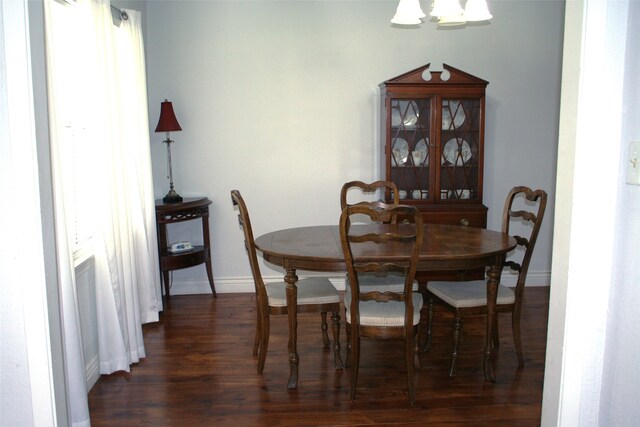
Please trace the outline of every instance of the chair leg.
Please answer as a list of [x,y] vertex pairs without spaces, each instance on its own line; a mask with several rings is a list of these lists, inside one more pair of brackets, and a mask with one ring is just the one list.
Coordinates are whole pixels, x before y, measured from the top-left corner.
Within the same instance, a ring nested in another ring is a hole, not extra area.
[[334,310],[332,313],[332,331],[334,342],[334,363],[335,369],[343,369],[344,367],[341,356],[339,334],[340,336],[340,319],[339,310]]
[[492,338],[493,338],[492,342],[495,349],[499,348],[499,338],[498,319],[498,315],[497,312],[495,317],[494,315],[494,323],[493,328],[492,328],[494,333]]
[[258,355],[259,347],[260,347],[261,333],[261,328],[262,330],[261,323],[262,321],[261,316],[261,311],[258,305],[257,304],[256,311],[257,316],[256,323],[256,330],[255,334],[253,350],[253,354],[254,356]]
[[432,330],[433,318],[435,306],[433,299],[431,296],[428,300],[428,309],[427,326],[425,343],[422,351],[427,351],[431,348],[432,334]]
[[521,369],[524,365],[524,360],[523,355],[521,338],[520,329],[520,306],[515,306],[512,315],[512,330],[514,341],[516,351],[518,359],[518,365]]
[[407,382],[408,396],[410,405],[415,405],[415,394],[414,371],[414,365],[416,360],[414,356],[415,354],[414,336],[414,332],[413,328],[408,326],[405,332],[405,360],[407,376]]
[[351,376],[349,396],[351,402],[355,402],[356,388],[357,384],[359,367],[360,355],[360,341],[359,332],[356,327],[351,336],[351,351],[352,357]]
[[268,349],[269,340],[270,332],[270,318],[269,314],[262,313],[262,319],[260,323],[261,327],[261,337],[258,356],[259,356],[258,365],[258,373],[262,373],[264,369],[265,362]]
[[421,363],[419,358],[420,350],[420,345],[419,341],[421,334],[421,329],[419,324],[414,328],[413,343],[413,363],[416,369],[421,369]]
[[457,315],[454,321],[453,336],[453,347],[452,358],[449,376],[452,377],[456,375],[457,365],[458,350],[461,332],[462,330],[462,319]]
[[327,313],[325,312],[321,312],[321,324],[322,334],[323,344],[326,349],[330,346],[330,343],[327,331],[328,331],[327,318]]

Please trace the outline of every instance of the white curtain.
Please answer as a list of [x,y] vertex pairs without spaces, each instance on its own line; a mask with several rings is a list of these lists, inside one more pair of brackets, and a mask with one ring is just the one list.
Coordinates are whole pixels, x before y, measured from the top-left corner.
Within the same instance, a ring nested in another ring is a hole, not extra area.
[[84,366],[79,330],[75,289],[71,235],[65,230],[74,227],[64,219],[71,217],[70,210],[77,207],[69,195],[73,190],[64,176],[72,165],[69,141],[74,141],[90,153],[86,179],[92,186],[92,215],[94,223],[90,253],[94,258],[100,373],[107,374],[120,370],[129,371],[129,366],[145,356],[141,324],[158,320],[158,311],[162,309],[155,228],[155,214],[149,146],[149,130],[144,57],[140,12],[127,10],[128,19],[121,22],[119,26],[113,25],[109,0],[80,0],[72,5],[45,0],[46,41],[54,190],[56,207],[56,225],[61,255],[61,290],[64,315],[65,345],[72,418],[75,426],[88,425],[88,418]]
[[58,4],[46,0],[45,5],[45,27],[47,76],[52,172],[52,182],[54,190],[54,208],[58,265],[58,277],[63,338],[63,346],[68,408],[69,415],[73,426],[81,427],[90,425],[84,360],[74,270],[73,251],[67,228],[67,211],[71,206],[63,191],[64,171],[69,168],[67,146],[64,142],[69,136],[69,122],[65,122],[69,109],[66,103],[65,88],[70,87],[62,66],[68,61],[68,54],[72,49],[56,49],[57,55],[53,53],[54,47],[62,41],[61,33],[57,30],[70,24],[71,16],[63,14]]
[[96,71],[96,81],[107,83],[100,86],[99,98],[105,100],[98,156],[102,160],[95,165],[101,179],[97,184],[100,235],[96,236],[95,248],[100,358],[100,372],[106,374],[121,370],[129,370],[129,366],[145,356],[141,324],[157,320],[161,304],[155,224],[155,210],[151,174],[147,99],[140,12],[126,10],[128,17],[116,28],[112,23],[109,2],[93,1],[93,8],[96,33],[96,62],[99,66]]

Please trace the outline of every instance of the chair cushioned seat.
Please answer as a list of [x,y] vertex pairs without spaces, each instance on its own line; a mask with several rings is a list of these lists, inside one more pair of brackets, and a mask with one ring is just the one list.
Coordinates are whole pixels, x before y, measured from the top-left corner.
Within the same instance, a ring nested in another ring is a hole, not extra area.
[[[360,292],[365,293],[374,291],[378,291],[382,288],[388,291],[400,293],[404,291],[405,275],[397,272],[389,272],[384,274],[374,273],[359,273]],[[350,282],[347,274],[346,279],[345,290],[350,293]],[[419,284],[417,280],[414,280],[413,291],[418,291]]]
[[[486,281],[482,280],[475,281],[460,282],[440,281],[435,281],[427,283],[427,290],[445,302],[454,307],[459,308],[487,306]],[[513,304],[515,301],[515,294],[512,288],[499,285],[498,289],[497,304]]]
[[[297,305],[335,303],[340,301],[340,296],[338,292],[331,282],[327,278],[321,277],[313,277],[298,280],[296,284],[297,288]],[[266,292],[268,297],[269,305],[276,307],[283,307],[287,306],[286,297],[286,288],[287,284],[284,282],[276,282],[272,283],[265,283]]]
[[[370,326],[404,326],[405,303],[397,301],[381,302],[373,301],[360,301],[360,324]],[[417,325],[420,320],[420,314],[423,304],[423,299],[421,293],[414,293],[412,294],[414,308],[413,325]],[[351,299],[351,293],[345,293],[346,322],[350,323],[351,317],[350,311]]]

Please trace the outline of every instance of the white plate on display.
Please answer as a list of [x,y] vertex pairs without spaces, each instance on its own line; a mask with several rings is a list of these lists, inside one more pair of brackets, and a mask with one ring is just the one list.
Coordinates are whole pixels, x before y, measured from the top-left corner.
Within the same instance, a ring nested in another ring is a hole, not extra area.
[[459,146],[457,138],[453,138],[446,143],[443,149],[443,155],[442,164],[448,164],[453,165],[462,166],[466,163],[472,158],[472,154],[471,149],[469,145],[466,141],[462,140],[462,142]]
[[459,101],[449,100],[442,100],[442,130],[453,130],[459,128],[463,124],[466,119],[466,116],[463,108]]
[[408,161],[409,147],[407,141],[401,138],[396,138],[394,141],[392,151],[394,161],[396,166],[402,166]]
[[402,124],[406,127],[411,127],[416,125],[418,120],[418,108],[417,104],[413,101],[401,100],[392,106],[391,116],[391,120],[392,126],[399,126]]
[[421,166],[426,163],[428,163],[428,157],[429,151],[428,153],[429,139],[425,138],[419,141],[416,145],[412,153],[412,158],[415,166]]

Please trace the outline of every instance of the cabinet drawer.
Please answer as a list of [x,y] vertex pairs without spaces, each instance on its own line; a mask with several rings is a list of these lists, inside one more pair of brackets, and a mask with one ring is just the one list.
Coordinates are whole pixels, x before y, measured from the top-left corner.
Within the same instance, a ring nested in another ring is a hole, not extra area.
[[482,205],[476,207],[465,209],[427,209],[421,210],[423,220],[425,223],[459,225],[462,225],[486,228],[487,218],[487,208]]

